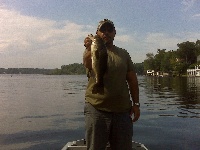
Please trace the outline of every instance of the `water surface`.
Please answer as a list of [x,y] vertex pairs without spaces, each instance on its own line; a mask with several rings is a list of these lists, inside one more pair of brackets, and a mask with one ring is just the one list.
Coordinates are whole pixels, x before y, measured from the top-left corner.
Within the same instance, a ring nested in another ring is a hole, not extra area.
[[[84,101],[84,95],[87,82],[86,76],[65,75],[61,76],[31,75],[0,75],[0,149],[5,150],[59,150],[69,141],[71,141],[84,138],[84,117],[83,113]],[[141,114],[140,120],[133,125],[134,131],[134,135],[133,140],[143,143],[151,150],[200,150],[200,95],[200,78],[167,78],[145,77],[138,77],[140,90]]]

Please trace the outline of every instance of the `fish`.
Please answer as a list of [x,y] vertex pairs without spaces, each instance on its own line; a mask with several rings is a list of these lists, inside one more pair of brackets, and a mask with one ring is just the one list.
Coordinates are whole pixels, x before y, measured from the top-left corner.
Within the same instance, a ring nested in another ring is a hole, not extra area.
[[107,49],[105,44],[103,40],[100,36],[96,35],[95,36],[91,35],[90,34],[91,41],[92,39],[91,50],[92,68],[93,74],[94,72],[95,79],[95,83],[93,87],[92,93],[95,94],[99,93],[100,94],[104,94],[104,77],[106,73],[108,67],[107,63],[108,59]]

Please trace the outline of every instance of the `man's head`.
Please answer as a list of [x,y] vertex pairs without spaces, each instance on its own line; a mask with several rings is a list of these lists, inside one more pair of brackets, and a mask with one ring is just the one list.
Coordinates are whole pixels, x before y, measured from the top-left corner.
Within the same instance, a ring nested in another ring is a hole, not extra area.
[[105,19],[101,21],[100,20],[98,27],[97,26],[97,31],[96,33],[103,39],[106,44],[113,44],[113,42],[116,32],[115,27],[112,21],[108,20],[109,19]]
[[114,29],[115,31],[115,27],[114,24],[111,20],[105,19],[103,20],[101,20],[98,25],[97,30],[98,31],[104,31],[106,26],[109,27],[111,33]]

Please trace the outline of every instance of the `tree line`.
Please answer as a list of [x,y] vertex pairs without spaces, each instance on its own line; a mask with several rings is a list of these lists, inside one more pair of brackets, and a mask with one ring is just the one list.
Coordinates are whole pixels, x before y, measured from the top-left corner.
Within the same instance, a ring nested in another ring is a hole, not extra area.
[[0,68],[0,74],[50,74],[52,73],[54,69],[48,69],[34,68],[6,68],[8,69],[4,68]]
[[[157,49],[157,53],[155,55],[152,53],[147,53],[146,55],[146,59],[141,63],[136,63],[134,64],[136,73],[139,75],[145,75],[147,70],[154,70],[155,72],[162,71],[160,72],[170,73],[174,73],[177,75],[182,75],[186,74],[187,69],[190,68],[194,68],[195,65],[200,65],[200,63],[198,63],[198,55],[199,57],[199,62],[200,60],[200,40],[195,41],[197,42],[190,42],[188,41],[180,43],[177,44],[178,48],[177,50],[172,50],[166,51],[166,49]],[[9,74],[39,74],[60,75],[77,75],[86,74],[86,70],[83,64],[81,63],[73,63],[75,64],[63,65],[62,64],[61,69],[55,68],[57,69],[50,69],[28,68],[7,68],[9,69],[0,68],[0,74],[4,73]]]
[[[57,69],[59,68],[54,69],[51,73],[53,75],[81,75],[86,74],[86,69],[82,63],[78,64],[80,63],[73,63],[75,64],[63,65],[62,64],[61,69]],[[138,75],[143,75],[144,71],[143,63],[137,63],[133,65],[135,66],[135,70],[136,71]]]
[[[62,64],[61,69],[55,68],[57,69],[54,69],[51,73],[51,75],[81,75],[86,74],[86,69],[82,63],[78,64],[80,63],[73,63],[75,64],[63,65]],[[135,68],[135,72],[136,71],[138,75],[143,75],[144,71],[143,63],[136,63],[134,64]]]
[[194,68],[194,66],[200,64],[200,63],[198,63],[197,59],[200,54],[200,40],[195,41],[197,42],[192,42],[188,41],[180,43],[177,44],[178,48],[179,49],[175,50],[166,51],[166,49],[159,49],[157,50],[157,54],[149,53],[146,54],[146,58],[144,61],[143,65],[144,69],[144,73],[148,70],[160,71],[168,73],[175,73],[179,75],[183,75],[186,74],[188,68]]
[[36,68],[7,68],[9,69],[4,68],[0,68],[0,74],[37,74],[54,75],[73,75],[86,74],[86,72],[85,68],[83,64],[73,63],[75,64],[63,65],[62,64],[61,69],[55,68],[57,69],[52,69]]
[[86,70],[83,64],[81,63],[82,64],[77,63],[73,63],[75,64],[63,65],[62,64],[61,69],[56,68],[56,69],[53,70],[51,74],[54,75],[77,75],[86,74]]

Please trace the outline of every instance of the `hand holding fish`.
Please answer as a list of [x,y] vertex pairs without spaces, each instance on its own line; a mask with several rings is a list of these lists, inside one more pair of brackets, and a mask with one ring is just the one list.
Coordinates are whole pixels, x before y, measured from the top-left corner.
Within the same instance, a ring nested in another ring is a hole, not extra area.
[[89,69],[92,69],[92,64],[91,53],[91,49],[92,39],[93,35],[91,34],[87,36],[84,40],[84,45],[86,48],[86,49],[83,56],[83,62],[85,67]]
[[84,45],[86,48],[86,49],[90,51],[91,49],[92,40],[90,36],[87,36],[84,40]]

